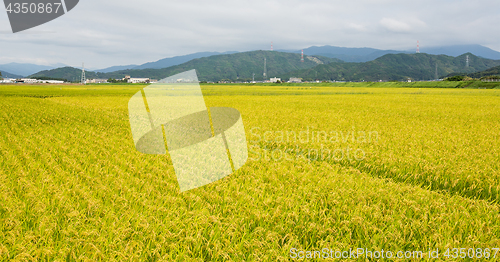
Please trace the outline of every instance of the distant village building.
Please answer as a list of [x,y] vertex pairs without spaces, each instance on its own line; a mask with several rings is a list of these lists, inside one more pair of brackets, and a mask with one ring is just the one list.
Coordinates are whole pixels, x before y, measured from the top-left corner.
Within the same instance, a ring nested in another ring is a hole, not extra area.
[[42,83],[51,84],[62,84],[65,82],[61,80],[45,80],[26,78],[15,79],[11,78],[5,78],[1,80],[0,79],[0,83],[17,83],[36,84],[44,84]]
[[105,79],[88,79],[87,78],[86,83],[107,83],[109,82]]
[[35,79],[23,78],[19,79],[17,79],[16,82],[19,83],[36,83],[40,80]]
[[131,83],[150,83],[150,79],[148,78],[131,78],[126,82]]
[[39,82],[37,83],[42,83],[57,84],[62,84],[65,82],[61,80],[38,80]]
[[22,79],[17,79],[16,78],[15,83],[24,83],[31,84],[40,83],[57,84],[62,84],[65,82],[61,80],[44,80],[34,79],[20,78]]
[[275,78],[270,78],[270,82],[273,83],[281,82],[281,78],[279,78],[273,77]]
[[149,83],[151,82],[150,78],[131,78],[128,74],[127,77],[126,75],[124,79],[123,77],[123,80],[127,80],[128,83]]
[[10,78],[5,78],[1,80],[0,79],[0,83],[16,83],[16,79]]
[[302,79],[300,78],[291,77],[288,82],[291,83],[301,83],[302,81]]

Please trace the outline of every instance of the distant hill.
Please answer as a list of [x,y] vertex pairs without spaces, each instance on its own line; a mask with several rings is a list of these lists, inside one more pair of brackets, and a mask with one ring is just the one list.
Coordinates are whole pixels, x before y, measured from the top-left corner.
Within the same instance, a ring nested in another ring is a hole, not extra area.
[[[438,77],[444,76],[454,72],[471,73],[481,71],[496,66],[500,65],[500,60],[493,60],[481,58],[470,53],[455,57],[443,55],[433,55],[420,53],[418,54],[388,54],[369,62],[361,63],[335,63],[324,65],[319,65],[313,68],[294,71],[286,74],[284,78],[295,77],[300,77],[306,80],[313,80],[317,79],[322,80],[351,81],[377,81],[382,80],[386,81],[395,80],[406,80],[409,78],[416,80],[431,80],[436,78],[436,63],[438,71]],[[466,55],[469,55],[469,67],[466,67]]]
[[[86,78],[102,78],[106,79],[110,78],[121,79],[128,75],[132,77],[148,77],[152,79],[162,79],[169,76],[192,69],[197,69],[199,81],[217,81],[221,80],[244,81],[251,81],[254,72],[256,81],[263,80],[264,64],[264,58],[267,58],[267,73],[268,77],[278,77],[290,71],[311,68],[319,64],[338,63],[342,63],[341,60],[331,58],[316,56],[305,56],[305,61],[301,62],[300,54],[296,54],[271,51],[253,51],[249,52],[212,56],[195,59],[182,64],[166,68],[158,69],[131,69],[123,70],[107,73],[98,73],[87,71]],[[67,79],[71,81],[79,81],[82,70],[70,67],[65,67],[57,69],[42,71],[32,75],[33,77],[42,76]]]
[[6,71],[0,70],[1,74],[1,77],[4,78],[22,78],[22,76],[14,74],[11,73]]
[[[436,63],[438,67],[438,77],[442,77],[455,72],[466,74],[482,71],[500,65],[500,60],[494,60],[482,58],[469,53],[456,57],[443,55],[417,54],[388,54],[369,62],[361,63],[346,63],[338,59],[319,56],[305,56],[305,61],[300,63],[300,54],[271,51],[254,51],[240,53],[212,56],[195,59],[179,65],[160,69],[133,69],[123,70],[107,73],[98,73],[87,71],[86,78],[111,78],[120,79],[127,75],[134,77],[148,77],[154,79],[160,79],[196,68],[200,81],[218,81],[222,80],[237,81],[251,81],[254,72],[256,81],[263,80],[264,57],[267,61],[267,80],[271,77],[279,77],[286,80],[292,77],[300,77],[306,80],[369,81],[407,80],[409,78],[416,80],[430,80],[436,78]],[[67,79],[71,81],[79,81],[82,70],[68,67],[58,69],[43,71],[33,75]],[[466,55],[469,55],[469,67],[466,67]]]
[[458,56],[465,53],[470,53],[476,56],[482,57],[484,58],[496,60],[500,60],[500,52],[498,52],[489,48],[485,47],[481,45],[456,45],[454,46],[432,47],[427,48],[425,47],[421,47],[421,52],[431,54],[440,55],[442,54],[450,56]]
[[500,76],[500,66],[495,66],[497,67],[490,68],[486,70],[474,73],[468,74],[469,77],[476,78],[480,78],[488,76]]
[[[397,54],[402,53],[411,54],[415,53],[415,50],[383,50],[371,48],[352,48],[331,46],[325,45],[327,46],[314,46],[304,49],[304,54],[309,55],[318,55],[340,59],[346,62],[367,62],[383,56],[387,54]],[[453,46],[425,47],[425,46],[420,48],[421,52],[430,54],[441,55],[441,54],[455,57],[465,53],[470,53],[485,58],[496,60],[500,60],[500,52],[491,49],[480,45],[455,45]],[[298,53],[302,52],[299,50],[292,51],[288,50],[286,52]]]
[[126,65],[124,66],[114,66],[102,69],[93,70],[91,71],[98,72],[107,73],[122,70],[131,69],[138,66],[139,65]]
[[189,61],[194,59],[224,54],[231,54],[238,53],[235,51],[231,51],[222,53],[216,52],[200,52],[181,56],[177,56],[169,58],[165,58],[157,61],[155,62],[151,62],[147,63],[127,69],[160,69],[169,67],[181,64]]
[[134,65],[114,66],[103,69],[92,70],[92,71],[106,73],[124,70],[133,69],[160,69],[169,67],[181,64],[190,61],[190,60],[205,57],[216,55],[237,53],[235,50],[230,52],[226,52],[222,53],[216,52],[200,52],[181,56],[177,56],[169,58],[165,58],[154,62],[150,62],[140,65]]
[[[348,62],[357,62],[359,63],[371,61],[388,54],[399,54],[401,53],[412,54],[416,52],[413,50],[384,50],[372,48],[353,48],[330,46],[314,46],[304,49],[305,56],[319,56],[339,59]],[[146,63],[141,65],[132,65],[114,66],[102,69],[88,70],[90,71],[108,73],[131,69],[159,69],[166,68],[182,64],[195,59],[217,55],[226,54],[233,54],[238,53],[235,51],[222,53],[214,52],[202,52],[180,56],[166,58],[153,62]],[[422,53],[434,54],[438,55],[442,54],[450,56],[457,56],[466,53],[470,53],[480,57],[496,60],[500,59],[500,52],[491,49],[480,45],[457,45],[453,46],[428,47],[422,45],[421,49]],[[66,65],[60,64],[47,66],[43,65],[12,63],[0,65],[0,71],[5,71],[17,76],[25,76],[32,75],[38,72],[53,69],[57,67],[65,67]],[[282,52],[300,54],[301,50],[277,50]]]
[[208,81],[231,80],[249,81],[252,80],[253,73],[255,73],[255,81],[263,80],[264,64],[264,58],[267,58],[267,77],[278,77],[282,74],[294,70],[310,68],[322,63],[343,62],[337,59],[315,56],[306,56],[304,62],[300,62],[300,55],[273,51],[252,51],[248,52],[211,56],[192,60],[183,64],[162,69],[124,70],[106,74],[107,77],[116,78],[123,78],[126,74],[135,77],[149,77],[155,79],[161,79],[182,72],[193,69],[197,70],[199,81]]
[[[342,47],[330,46],[314,46],[304,49],[304,54],[309,55],[318,55],[332,58],[336,58],[342,60],[346,62],[364,62],[371,61],[386,54],[406,53],[406,51],[394,50],[383,50],[371,48],[354,48]],[[301,53],[301,50],[291,51],[294,53]]]
[[24,63],[7,63],[9,64],[4,64],[0,65],[0,71],[5,71],[18,76],[27,76],[40,71],[43,70],[48,70],[56,68],[52,66],[39,65]]
[[[73,82],[79,82],[81,78],[81,74],[82,70],[80,69],[75,68],[71,67],[61,67],[63,68],[59,68],[50,70],[45,70],[29,76],[32,77],[46,77],[51,78],[66,79]],[[94,72],[90,71],[86,71],[86,77],[90,79],[91,78],[101,78],[101,74],[97,74]]]

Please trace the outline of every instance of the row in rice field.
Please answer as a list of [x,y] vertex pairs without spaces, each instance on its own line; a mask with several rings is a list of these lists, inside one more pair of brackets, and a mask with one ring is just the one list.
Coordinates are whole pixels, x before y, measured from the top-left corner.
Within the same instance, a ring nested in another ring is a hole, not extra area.
[[[247,119],[251,118],[256,120],[246,122],[247,135],[253,158],[268,157],[279,161],[283,160],[283,152],[297,152],[299,156],[312,152],[311,159],[330,162],[349,167],[354,167],[373,176],[391,178],[397,181],[426,187],[435,190],[443,190],[467,197],[484,199],[498,202],[500,198],[500,163],[496,160],[500,154],[500,103],[498,90],[444,90],[374,89],[350,88],[350,92],[370,92],[365,94],[349,94],[343,89],[337,90],[338,94],[316,95],[311,91],[312,95],[295,95],[238,97],[230,99],[224,96],[213,97],[207,96],[209,103],[226,105],[240,108]],[[351,157],[347,156],[347,151],[351,151]]]
[[[350,147],[367,151],[363,161],[313,161],[287,153],[280,161],[251,154],[247,164],[230,176],[207,186],[183,193],[179,192],[172,164],[168,155],[145,155],[135,151],[128,122],[127,95],[100,96],[71,94],[46,99],[7,96],[0,98],[0,226],[0,260],[179,260],[217,261],[230,260],[290,260],[290,250],[356,249],[404,251],[455,248],[491,248],[500,246],[500,217],[498,204],[469,198],[474,191],[459,192],[443,183],[440,193],[416,186],[418,178],[402,180],[394,174],[405,174],[426,168],[422,159],[435,166],[439,163],[438,158],[453,157],[436,149],[442,146],[449,150],[482,151],[486,143],[470,148],[459,148],[469,138],[458,129],[454,132],[420,134],[426,127],[441,130],[450,123],[456,129],[463,121],[459,116],[426,121],[426,117],[446,110],[468,112],[472,135],[489,129],[481,120],[484,115],[467,110],[470,95],[423,90],[424,95],[400,94],[391,90],[337,90],[338,93],[369,92],[371,94],[315,95],[313,89],[309,95],[273,96],[252,95],[252,90],[245,90],[246,94],[232,95],[235,89],[227,87],[226,95],[206,95],[207,106],[230,106],[238,109],[242,114],[250,147],[256,148],[316,148],[322,144],[332,149]],[[307,143],[275,141],[281,130],[306,131],[308,126],[310,130],[348,132],[353,130],[378,131],[378,140],[362,143],[348,139],[331,145],[310,139]],[[449,167],[445,175],[467,181],[452,160],[446,160]],[[473,176],[481,176],[479,169],[487,165],[465,158],[465,163]],[[408,138],[413,138],[415,146],[423,143],[437,155],[426,155],[423,147],[415,147]],[[488,105],[489,94],[481,93],[474,98]],[[392,164],[392,173],[377,175],[376,171]],[[441,99],[445,99],[447,105],[438,110],[432,107]],[[132,86],[123,93],[135,93],[138,87]],[[46,89],[32,90],[33,94],[43,95]],[[455,145],[446,139],[457,133]],[[416,111],[417,104],[423,108],[421,117]],[[264,132],[272,131],[265,142]],[[109,86],[108,93],[119,92]],[[437,142],[427,144],[427,138]],[[495,113],[485,109],[493,118]]]

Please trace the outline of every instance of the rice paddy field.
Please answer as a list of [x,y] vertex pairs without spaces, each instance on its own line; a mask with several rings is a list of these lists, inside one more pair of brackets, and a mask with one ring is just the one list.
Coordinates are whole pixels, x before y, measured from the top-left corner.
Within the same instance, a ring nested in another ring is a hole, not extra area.
[[[430,82],[424,86],[393,87],[367,84],[272,86],[244,85],[201,85],[207,107],[231,107],[240,110],[246,131],[249,159],[243,167],[224,179],[181,194],[169,155],[144,155],[135,150],[129,123],[128,101],[143,85],[0,85],[0,261],[323,261],[314,251],[332,254],[324,260],[333,260],[336,251],[363,250],[392,252],[394,257],[344,257],[343,261],[415,261],[500,260],[500,191],[500,89],[433,88]],[[423,251],[424,258],[395,257],[397,252]],[[439,257],[431,257],[428,251],[439,251]]]

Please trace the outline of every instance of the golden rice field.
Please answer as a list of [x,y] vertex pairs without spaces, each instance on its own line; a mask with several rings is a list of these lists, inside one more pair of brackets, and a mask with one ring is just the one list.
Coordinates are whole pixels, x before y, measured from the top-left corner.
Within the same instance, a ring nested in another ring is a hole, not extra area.
[[[440,250],[439,260],[457,261],[462,259],[444,254],[447,249],[460,248],[491,251],[490,261],[500,260],[500,252],[493,258],[495,248],[500,248],[500,90],[424,88],[398,88],[378,86],[336,86],[305,84],[295,86],[202,85],[207,107],[234,107],[242,113],[249,150],[249,159],[243,167],[228,177],[206,186],[181,193],[168,155],[144,155],[135,150],[128,118],[128,100],[143,86],[135,85],[44,86],[40,85],[0,85],[0,261],[315,261],[320,260],[294,257],[300,251],[365,249],[369,250],[418,251]],[[350,258],[344,261],[366,261],[366,257]],[[408,261],[407,257],[379,260]]]

